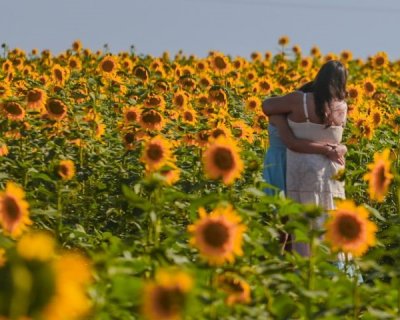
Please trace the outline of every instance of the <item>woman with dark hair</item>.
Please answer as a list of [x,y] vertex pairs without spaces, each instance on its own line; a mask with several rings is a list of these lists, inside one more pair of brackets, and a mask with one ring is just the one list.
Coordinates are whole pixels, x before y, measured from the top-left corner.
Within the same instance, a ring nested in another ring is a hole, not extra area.
[[[267,194],[272,195],[281,192],[286,193],[286,149],[301,153],[320,154],[326,156],[331,160],[340,164],[344,165],[344,156],[347,151],[346,146],[340,144],[336,145],[332,149],[332,144],[327,143],[296,138],[293,134],[289,126],[285,115],[278,114],[276,115],[269,115],[269,124],[268,128],[269,140],[269,147],[265,155],[264,160],[263,178],[267,183],[276,188],[267,188],[264,190]],[[299,92],[312,92],[312,82],[308,82],[298,89]]]
[[[347,113],[347,105],[344,100],[346,93],[347,72],[344,66],[338,61],[331,60],[323,65],[312,83],[307,85],[303,90],[313,92],[306,92],[296,91],[283,96],[268,98],[263,103],[263,111],[270,119],[275,121],[279,130],[279,135],[283,142],[293,139],[292,134],[298,139],[303,139],[309,142],[313,141],[327,149],[326,156],[322,152],[308,153],[296,149],[289,145],[286,154],[286,196],[302,203],[316,204],[327,210],[335,209],[334,198],[344,198],[344,183],[331,178],[344,168],[344,155],[341,143],[342,135]],[[294,242],[291,247],[302,255],[307,256],[309,252],[308,245],[304,243]],[[322,227],[323,220],[317,221],[317,227]],[[277,120],[278,115],[282,116]]]

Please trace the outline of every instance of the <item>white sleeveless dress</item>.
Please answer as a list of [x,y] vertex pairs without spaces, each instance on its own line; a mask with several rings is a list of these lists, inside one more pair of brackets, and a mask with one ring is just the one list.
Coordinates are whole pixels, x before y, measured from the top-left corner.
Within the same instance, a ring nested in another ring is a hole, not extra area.
[[[286,180],[287,196],[295,201],[306,204],[315,204],[327,210],[335,209],[334,198],[345,198],[344,183],[331,178],[340,170],[345,167],[330,160],[325,155],[298,153],[287,149],[287,172]],[[308,118],[308,113],[306,99],[306,94],[303,94],[303,104],[306,121],[300,123],[292,121],[288,118],[288,123],[293,133],[297,138],[334,144],[338,144],[342,141],[343,126],[328,126],[310,122]],[[299,243],[294,243],[294,249],[303,255],[307,255],[308,250],[307,246],[303,246],[298,247]],[[317,229],[322,226],[325,219],[321,218],[316,224]],[[344,112],[344,121],[347,112]]]

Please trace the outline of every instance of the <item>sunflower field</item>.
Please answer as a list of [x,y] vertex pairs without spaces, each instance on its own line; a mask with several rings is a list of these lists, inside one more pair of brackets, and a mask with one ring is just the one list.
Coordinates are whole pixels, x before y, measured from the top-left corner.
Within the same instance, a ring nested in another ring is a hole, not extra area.
[[[78,41],[59,55],[34,49],[29,53],[3,45],[0,62],[0,320],[146,319],[153,320],[202,319],[394,319],[400,317],[400,200],[398,167],[400,146],[400,61],[391,61],[383,51],[364,59],[354,58],[351,51],[323,54],[316,45],[305,55],[299,46],[290,47],[287,37],[281,37],[277,52],[254,52],[248,59],[213,51],[203,58],[178,52],[173,58],[167,51],[159,57],[129,51],[113,54],[107,50],[93,52]],[[347,146],[346,169],[335,178],[345,180],[347,200],[337,203],[337,209],[330,213],[323,230],[311,229],[312,222],[326,213],[316,206],[299,204],[280,195],[268,197],[263,190],[268,186],[262,179],[263,157],[268,146],[267,119],[260,106],[266,97],[287,93],[312,80],[323,63],[333,59],[340,60],[348,69],[348,119],[343,140]],[[309,243],[311,254],[305,257],[284,250],[281,239],[286,234],[295,234],[297,239]]]

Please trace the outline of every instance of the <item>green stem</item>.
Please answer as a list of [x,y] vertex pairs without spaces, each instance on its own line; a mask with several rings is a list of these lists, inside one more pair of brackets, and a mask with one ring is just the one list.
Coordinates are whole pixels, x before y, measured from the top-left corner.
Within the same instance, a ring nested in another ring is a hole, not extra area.
[[358,289],[358,279],[357,274],[354,274],[353,279],[353,306],[354,304],[353,315],[354,319],[359,319],[360,307],[360,299]]
[[[315,247],[315,239],[313,230],[311,234],[310,245],[310,251],[308,269],[308,278],[307,287],[308,291],[313,291],[314,289],[314,271],[315,259],[314,255]],[[306,309],[306,315],[307,319],[313,319],[312,314],[312,298],[308,296],[307,300]]]
[[397,312],[398,316],[400,317],[400,282],[398,278],[396,282],[397,288],[397,296],[398,294],[397,301],[397,309],[398,307]]
[[63,223],[62,218],[63,220],[63,216],[62,209],[63,211],[62,204],[62,198],[61,191],[62,185],[61,181],[58,181],[56,186],[57,192],[57,204],[58,222],[58,230],[60,234],[62,227]]

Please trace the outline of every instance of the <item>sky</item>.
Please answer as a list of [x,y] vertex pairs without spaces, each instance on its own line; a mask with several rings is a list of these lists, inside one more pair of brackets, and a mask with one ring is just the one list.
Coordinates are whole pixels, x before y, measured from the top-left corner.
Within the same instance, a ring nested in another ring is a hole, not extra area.
[[337,0],[333,1],[321,0],[111,0],[0,0],[2,11],[0,22],[0,43],[6,43],[11,49],[16,47],[29,51],[34,47],[40,50],[48,49],[57,54],[69,48],[74,40],[80,39],[84,46],[94,51],[102,48],[106,43],[112,52],[128,51],[133,44],[138,54],[151,54],[157,56],[168,50],[172,55],[181,50],[186,54],[205,56],[211,50],[218,50],[230,55],[249,57],[253,51],[278,53],[279,49],[277,42],[280,36],[287,35],[290,39],[290,47],[295,44],[300,45],[304,53],[308,53],[313,45],[318,45],[323,53],[339,53],[343,50],[351,50],[355,57],[365,58],[379,51],[386,51],[392,59],[400,59],[400,42],[398,36],[400,29],[400,0]]

